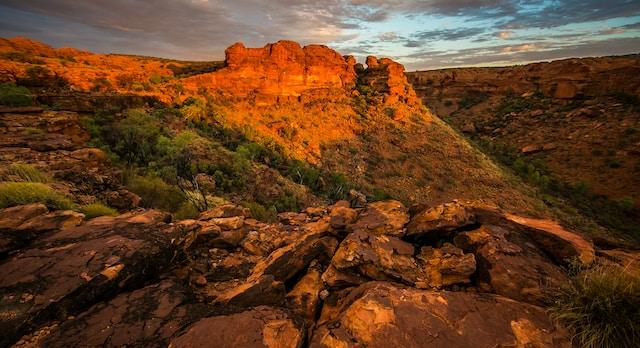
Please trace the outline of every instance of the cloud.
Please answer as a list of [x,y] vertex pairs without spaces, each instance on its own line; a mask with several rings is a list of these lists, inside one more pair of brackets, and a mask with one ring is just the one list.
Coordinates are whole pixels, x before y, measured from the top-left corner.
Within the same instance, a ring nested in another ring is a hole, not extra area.
[[386,33],[381,33],[377,36],[380,41],[395,41],[397,38],[398,40],[398,34],[395,32],[384,32]]
[[507,39],[513,36],[513,31],[500,31],[495,33],[495,36],[501,39]]

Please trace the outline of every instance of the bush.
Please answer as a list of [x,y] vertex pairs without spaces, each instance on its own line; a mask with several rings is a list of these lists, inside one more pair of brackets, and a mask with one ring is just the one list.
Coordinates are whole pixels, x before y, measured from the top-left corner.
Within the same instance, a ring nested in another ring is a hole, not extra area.
[[160,122],[153,116],[140,109],[133,109],[128,112],[127,117],[115,125],[113,135],[114,146],[113,151],[130,164],[137,163],[142,165],[146,165],[156,156],[158,139],[162,129]]
[[46,183],[51,181],[51,178],[34,167],[32,165],[19,163],[15,163],[10,165],[7,170],[2,173],[2,180],[9,181],[11,176],[19,177],[21,181],[32,182]]
[[174,214],[174,218],[178,220],[190,219],[194,219],[198,217],[200,213],[200,212],[192,203],[187,201],[188,202],[185,202],[176,210]]
[[12,107],[29,106],[33,104],[33,98],[29,90],[25,87],[19,86],[9,83],[0,84],[0,105]]
[[265,222],[275,222],[278,220],[277,216],[278,212],[275,206],[271,206],[268,208],[258,203],[254,202],[246,202],[242,204],[247,208],[250,209],[252,217],[260,221]]
[[118,215],[117,210],[100,203],[92,203],[94,204],[85,205],[79,208],[79,211],[84,214],[86,219],[90,219],[95,217],[104,216],[114,216]]
[[478,91],[468,91],[458,103],[459,109],[464,109],[472,107],[481,103],[488,99],[490,96],[486,93]]
[[617,266],[609,264],[597,264],[590,269],[574,270],[570,285],[565,288],[557,295],[555,303],[551,309],[552,317],[562,322],[574,334],[573,339],[576,346],[590,348],[638,347],[640,343],[640,278],[633,276],[622,270]]
[[15,182],[0,183],[0,208],[4,208],[14,206],[33,203],[44,203],[48,208],[57,210],[60,209],[65,210],[72,209],[74,205],[70,199],[56,192],[46,185],[41,183]]
[[186,200],[184,194],[175,186],[168,184],[158,177],[150,176],[143,177],[139,176],[135,176],[128,182],[127,187],[130,191],[141,197],[143,206],[149,208],[156,208],[172,212],[178,211]]

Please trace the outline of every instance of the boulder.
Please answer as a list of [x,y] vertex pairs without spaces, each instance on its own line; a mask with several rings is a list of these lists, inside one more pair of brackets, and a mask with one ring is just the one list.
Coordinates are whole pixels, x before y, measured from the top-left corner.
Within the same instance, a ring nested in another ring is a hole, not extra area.
[[552,256],[556,262],[563,263],[569,260],[576,260],[583,264],[590,264],[595,258],[595,252],[593,244],[578,234],[565,229],[556,222],[551,220],[535,219],[522,217],[507,213],[506,212],[505,217],[509,222],[516,223],[518,227],[523,228],[528,235],[546,252]]
[[548,304],[552,299],[553,294],[569,280],[560,267],[547,258],[546,254],[536,247],[526,235],[519,232],[492,225],[484,225],[475,230],[458,233],[453,240],[457,246],[468,252],[472,252],[476,255],[478,274],[476,281],[481,290],[490,291],[515,300],[537,304]]
[[244,348],[256,348],[260,347],[269,348],[299,348],[302,344],[304,334],[300,327],[282,310],[264,306],[260,306],[248,311],[235,314],[223,315],[202,319],[188,327],[183,334],[171,341],[169,348],[229,347]]
[[292,278],[299,272],[307,268],[313,260],[317,260],[324,264],[328,264],[335,251],[338,244],[337,240],[326,232],[318,232],[305,234],[297,241],[274,251],[266,258],[260,261],[254,268],[249,278],[250,280],[259,278],[265,275],[273,275],[276,280],[281,281],[286,281]]
[[233,204],[223,204],[210,209],[200,213],[199,220],[209,220],[217,218],[224,218],[237,217],[241,216],[247,218],[251,216],[249,209]]
[[398,287],[388,283],[373,282],[359,287],[341,301],[336,316],[319,326],[314,332],[310,340],[310,347],[453,347],[571,347],[569,336],[561,329],[555,326],[547,316],[544,309],[532,305],[516,302],[500,296],[459,292],[439,292]]
[[234,284],[223,291],[216,290],[214,291],[207,291],[207,294],[214,303],[228,307],[245,308],[261,305],[281,305],[285,298],[285,290],[284,283],[276,280],[273,275],[264,275],[249,279],[243,283],[238,284]]
[[377,280],[391,280],[413,285],[416,280],[418,267],[414,258],[414,247],[410,244],[392,236],[373,234],[362,229],[352,233],[343,240],[331,261],[331,265],[338,271],[351,270],[369,278]]
[[460,228],[467,227],[476,223],[475,215],[470,207],[454,201],[452,202],[429,208],[413,216],[410,222],[407,226],[406,237],[413,239],[437,239],[442,235]]
[[167,214],[153,211],[123,214],[119,217],[102,217],[93,219],[79,226],[60,230],[36,241],[26,249],[22,250],[0,264],[0,309],[0,331],[4,332],[0,345],[7,345],[28,331],[47,321],[80,312],[96,302],[108,298],[121,289],[144,283],[166,268],[181,250],[186,237],[181,226],[165,224],[163,217]]
[[435,248],[428,246],[422,247],[417,259],[421,267],[421,273],[425,275],[424,280],[420,282],[416,282],[416,287],[423,288],[431,287],[436,288],[457,284],[467,284],[471,282],[470,279],[476,270],[476,262],[474,254],[469,253],[465,254],[462,250],[449,243],[445,243],[441,248]]
[[291,309],[295,314],[310,321],[314,320],[319,309],[320,293],[325,287],[321,278],[322,274],[318,267],[310,267],[306,274],[300,279],[293,288],[286,296],[287,307]]
[[392,200],[369,203],[364,211],[360,214],[355,223],[349,226],[349,229],[353,231],[360,230],[364,230],[376,234],[382,234],[400,237],[404,235],[404,227],[409,220],[408,211],[401,202]]

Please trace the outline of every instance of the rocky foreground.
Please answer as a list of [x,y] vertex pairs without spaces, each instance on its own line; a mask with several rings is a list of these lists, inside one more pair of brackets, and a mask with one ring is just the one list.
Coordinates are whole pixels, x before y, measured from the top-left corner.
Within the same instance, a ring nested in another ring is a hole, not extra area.
[[0,329],[3,333],[2,345],[55,347],[86,346],[253,347],[352,347],[426,347],[570,347],[570,340],[565,330],[551,322],[542,306],[551,302],[554,291],[568,280],[561,266],[568,261],[587,264],[599,256],[627,264],[639,256],[618,250],[596,251],[590,241],[550,221],[528,219],[469,203],[452,202],[412,214],[398,201],[380,201],[353,208],[344,200],[331,206],[281,214],[279,223],[268,224],[252,219],[247,209],[229,204],[202,213],[197,220],[171,221],[170,215],[154,210],[139,210],[114,217],[99,217],[83,222],[81,213],[49,210],[39,203],[0,210],[0,236],[6,256],[0,264]]

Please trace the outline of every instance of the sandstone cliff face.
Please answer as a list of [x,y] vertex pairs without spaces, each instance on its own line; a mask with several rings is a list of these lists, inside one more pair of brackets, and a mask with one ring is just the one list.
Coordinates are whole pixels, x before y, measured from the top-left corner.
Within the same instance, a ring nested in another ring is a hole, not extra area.
[[303,48],[298,43],[290,41],[280,41],[260,48],[247,48],[241,43],[236,43],[225,50],[226,57],[225,61],[226,67],[218,71],[185,79],[184,83],[187,88],[196,88],[202,85],[209,90],[219,90],[230,95],[245,97],[251,94],[262,96],[289,97],[294,100],[302,94],[313,89],[314,94],[320,89],[349,89],[355,87],[355,73],[353,65],[353,58],[343,57],[336,52],[325,46],[319,45],[308,45]]
[[592,97],[601,95],[606,91],[620,91],[640,96],[640,80],[633,78],[640,75],[640,57],[636,55],[630,56],[574,59],[556,61],[501,68],[462,68],[411,72],[407,73],[408,79],[420,97],[428,103],[444,98],[461,98],[470,90],[496,94],[503,94],[512,91],[518,94],[539,90],[547,96],[560,99],[571,99],[577,97]]
[[404,66],[388,58],[377,59],[376,57],[370,56],[366,58],[367,69],[358,74],[362,83],[368,85],[375,91],[384,95],[384,104],[391,105],[398,103],[403,103],[409,105],[414,105],[418,103],[416,93],[408,82],[404,72]]

